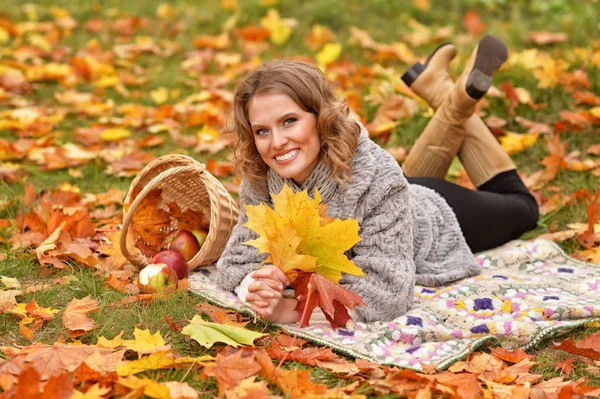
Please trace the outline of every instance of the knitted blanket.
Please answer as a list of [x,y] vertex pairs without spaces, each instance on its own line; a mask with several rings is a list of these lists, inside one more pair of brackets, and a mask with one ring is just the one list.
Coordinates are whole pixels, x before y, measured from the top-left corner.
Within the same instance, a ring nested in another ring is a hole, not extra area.
[[[567,255],[555,244],[547,240],[540,239],[532,241],[514,241],[494,250],[476,255],[483,268],[482,274],[437,288],[416,286],[414,305],[408,313],[390,322],[363,323],[350,321],[345,328],[334,330],[326,323],[311,323],[309,327],[299,328],[295,325],[279,325],[285,330],[302,338],[324,345],[350,356],[369,359],[378,363],[420,370],[423,364],[433,364],[441,371],[485,344],[501,345],[507,348],[519,347],[525,350],[534,346],[544,339],[589,322],[600,315],[600,266],[575,260]],[[216,287],[214,266],[194,272],[190,277],[191,291],[200,295],[216,305],[249,314],[254,313],[239,303],[235,295]]]

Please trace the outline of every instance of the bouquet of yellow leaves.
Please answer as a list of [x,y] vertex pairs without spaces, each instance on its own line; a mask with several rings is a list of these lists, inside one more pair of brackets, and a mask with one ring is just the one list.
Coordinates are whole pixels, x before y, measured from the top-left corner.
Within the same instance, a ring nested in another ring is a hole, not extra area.
[[350,318],[348,311],[358,306],[366,306],[361,297],[339,285],[343,272],[357,276],[366,275],[344,253],[360,241],[358,221],[352,219],[342,220],[326,216],[327,205],[322,203],[317,189],[312,200],[306,191],[296,193],[286,184],[280,194],[272,194],[273,208],[264,203],[256,206],[245,205],[248,220],[245,226],[257,233],[259,238],[244,243],[258,249],[259,253],[270,253],[263,263],[269,263],[281,269],[291,281],[298,301],[296,309],[301,315],[299,323],[301,327],[307,326],[314,308],[320,307],[333,328],[343,327]]

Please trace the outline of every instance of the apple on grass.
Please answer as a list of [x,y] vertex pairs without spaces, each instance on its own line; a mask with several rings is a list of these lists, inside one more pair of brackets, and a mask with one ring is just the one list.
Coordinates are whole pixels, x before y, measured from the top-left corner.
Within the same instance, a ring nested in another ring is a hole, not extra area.
[[158,253],[152,258],[152,264],[165,264],[175,271],[176,275],[179,280],[189,277],[189,266],[183,256],[177,252],[170,250],[166,250]]
[[141,293],[149,294],[175,291],[177,288],[179,280],[175,271],[165,263],[154,263],[148,265],[143,269],[140,272],[138,280],[138,286]]
[[176,230],[168,234],[163,241],[161,248],[161,250],[170,250],[181,254],[186,262],[192,259],[198,252],[201,246],[197,237],[193,232],[187,230],[181,229],[180,230]]

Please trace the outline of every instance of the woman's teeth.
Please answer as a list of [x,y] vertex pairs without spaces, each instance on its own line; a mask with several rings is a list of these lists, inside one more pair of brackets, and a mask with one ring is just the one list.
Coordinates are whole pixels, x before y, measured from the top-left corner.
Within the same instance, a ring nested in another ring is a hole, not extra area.
[[294,157],[299,150],[293,150],[281,156],[274,158],[278,161],[284,161],[293,157]]

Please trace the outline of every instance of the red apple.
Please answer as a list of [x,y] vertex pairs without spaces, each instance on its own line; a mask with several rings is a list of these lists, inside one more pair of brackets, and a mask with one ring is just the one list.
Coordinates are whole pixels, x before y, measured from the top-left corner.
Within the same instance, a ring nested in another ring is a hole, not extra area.
[[177,276],[180,280],[189,276],[189,266],[185,259],[177,252],[169,250],[161,251],[152,258],[152,263],[161,263],[165,264],[175,271]]
[[182,255],[185,261],[191,260],[197,253],[201,249],[198,240],[194,234],[187,230],[175,230],[166,236],[161,247],[161,250],[169,250],[174,251]]
[[179,280],[175,271],[164,263],[153,263],[155,264],[150,264],[140,271],[138,281],[138,285],[140,292],[149,294],[154,293],[161,293],[171,291],[176,289]]

